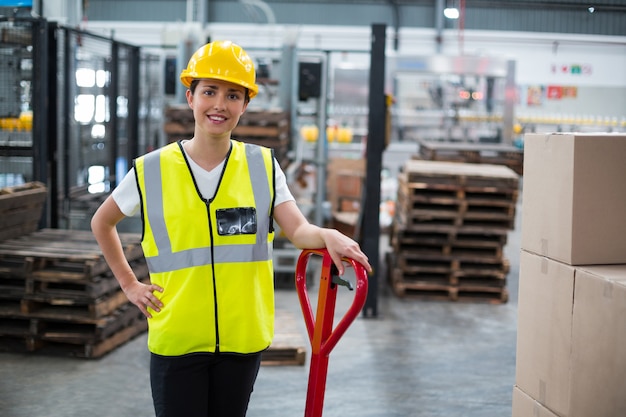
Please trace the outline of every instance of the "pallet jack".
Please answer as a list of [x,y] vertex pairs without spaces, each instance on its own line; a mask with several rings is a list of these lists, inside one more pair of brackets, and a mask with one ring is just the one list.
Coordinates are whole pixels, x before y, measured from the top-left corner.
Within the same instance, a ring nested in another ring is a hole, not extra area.
[[[305,417],[322,417],[329,358],[329,354],[362,309],[366,301],[368,286],[367,272],[361,264],[350,258],[342,259],[353,267],[356,277],[356,289],[353,301],[343,318],[333,327],[337,290],[339,286],[346,286],[350,291],[354,290],[352,283],[339,276],[337,269],[326,249],[308,249],[302,251],[298,259],[296,270],[296,288],[312,350],[305,411]],[[306,286],[307,264],[312,255],[322,256],[321,273],[319,287],[316,316],[314,317]]]

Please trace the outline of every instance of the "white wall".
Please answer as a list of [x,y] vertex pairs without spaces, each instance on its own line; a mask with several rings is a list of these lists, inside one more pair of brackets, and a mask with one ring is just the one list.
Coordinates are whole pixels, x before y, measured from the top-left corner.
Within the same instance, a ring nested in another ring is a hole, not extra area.
[[[509,57],[516,61],[516,80],[518,84],[542,83],[547,84],[575,84],[581,86],[607,86],[626,87],[626,37],[607,37],[541,33],[537,34],[513,32],[486,32],[474,31],[465,34],[463,45],[466,53],[497,55]],[[582,66],[583,74],[572,74],[570,70],[574,66]],[[458,46],[458,42],[450,42],[451,46],[445,50],[451,54]],[[561,71],[564,67],[569,70],[565,72]]]

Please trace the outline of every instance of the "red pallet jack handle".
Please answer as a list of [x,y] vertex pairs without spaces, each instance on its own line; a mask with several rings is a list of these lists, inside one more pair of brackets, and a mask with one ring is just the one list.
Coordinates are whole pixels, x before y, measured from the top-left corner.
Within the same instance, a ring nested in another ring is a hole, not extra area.
[[[312,349],[305,413],[305,417],[321,417],[323,409],[329,354],[362,309],[366,300],[368,283],[366,270],[361,264],[349,258],[342,259],[353,266],[356,277],[356,290],[352,304],[344,316],[333,330],[333,323],[338,286],[345,286],[353,290],[351,283],[338,276],[336,267],[326,249],[308,249],[301,253],[298,260],[296,270],[296,287]],[[306,267],[309,259],[313,254],[322,256],[322,262],[317,305],[317,313],[314,317],[306,287]]]

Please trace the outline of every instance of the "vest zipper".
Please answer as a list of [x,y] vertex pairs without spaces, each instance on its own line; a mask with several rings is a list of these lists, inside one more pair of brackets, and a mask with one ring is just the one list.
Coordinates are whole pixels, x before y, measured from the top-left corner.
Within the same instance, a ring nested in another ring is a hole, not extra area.
[[210,246],[211,256],[212,261],[211,264],[213,287],[214,313],[215,325],[215,338],[216,342],[215,353],[220,353],[220,346],[218,316],[218,308],[217,293],[216,286],[214,249],[213,228],[210,212],[210,202],[208,201],[206,202],[209,227],[209,232],[211,244]]

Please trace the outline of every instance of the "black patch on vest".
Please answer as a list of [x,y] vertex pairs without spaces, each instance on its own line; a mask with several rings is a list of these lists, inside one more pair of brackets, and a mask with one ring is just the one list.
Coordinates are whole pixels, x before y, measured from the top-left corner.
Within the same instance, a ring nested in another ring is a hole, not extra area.
[[234,208],[220,209],[216,211],[218,234],[222,236],[228,236],[244,234],[256,234],[257,230],[257,224],[256,209],[253,207],[240,207],[238,208]]

